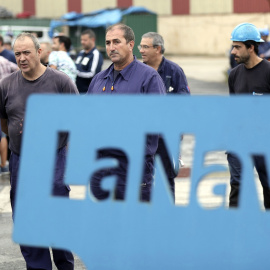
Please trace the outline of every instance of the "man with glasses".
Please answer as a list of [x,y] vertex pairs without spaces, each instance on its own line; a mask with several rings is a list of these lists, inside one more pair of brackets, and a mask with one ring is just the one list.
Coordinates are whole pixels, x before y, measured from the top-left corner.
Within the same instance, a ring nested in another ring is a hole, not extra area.
[[[164,41],[161,35],[155,32],[148,32],[143,35],[140,44],[138,48],[142,56],[143,62],[153,68],[158,72],[162,79],[165,85],[167,94],[179,94],[190,95],[190,91],[188,85],[186,77],[182,68],[175,63],[165,58],[163,54],[165,50],[164,45]],[[171,188],[173,195],[175,190],[175,186],[174,179],[177,175],[174,169],[173,163],[168,153],[162,136],[160,136],[159,139],[157,152],[160,156],[162,160],[166,174],[168,178]]]
[[[133,30],[129,27],[123,24],[116,24],[107,28],[106,33],[106,52],[112,63],[109,68],[95,75],[88,89],[88,94],[114,95],[115,94],[156,94],[160,95],[165,93],[165,87],[158,73],[153,69],[137,60],[133,53],[135,38]],[[125,192],[128,163],[127,157],[121,149],[109,148],[105,149],[101,149],[98,153],[98,159],[103,158],[113,158],[118,160],[120,166],[112,168],[100,170],[93,175],[91,181],[91,191],[97,199],[102,200],[109,197],[109,193],[101,188],[101,182],[103,178],[112,175],[116,175],[117,179],[117,186],[115,194],[115,199],[122,200],[125,198]],[[145,156],[144,173],[142,182],[141,201],[150,201],[150,195],[153,175],[154,163],[154,156],[157,150],[158,136],[147,136],[147,144]]]

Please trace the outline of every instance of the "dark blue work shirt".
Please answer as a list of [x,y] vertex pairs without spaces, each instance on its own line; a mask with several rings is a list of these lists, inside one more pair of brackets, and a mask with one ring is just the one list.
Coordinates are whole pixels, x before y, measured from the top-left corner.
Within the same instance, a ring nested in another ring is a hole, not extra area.
[[[165,94],[165,89],[164,84],[158,73],[152,68],[144,64],[139,61],[134,56],[134,60],[126,67],[120,72],[114,80],[114,63],[107,69],[95,75],[90,85],[87,93],[90,94],[159,94]],[[158,136],[148,136],[147,140],[146,151],[145,164],[147,171],[144,176],[144,182],[150,183],[152,176],[151,176],[153,169],[154,155],[156,152],[158,144]],[[121,159],[121,153],[115,149],[108,149],[107,153],[102,156],[114,156]]]
[[163,57],[162,61],[158,69],[158,72],[162,79],[164,83],[166,88],[166,92],[169,93],[185,94],[189,95],[190,93],[190,89],[189,89],[186,77],[181,67],[175,63]]
[[114,80],[114,66],[113,64],[107,69],[97,74],[93,79],[88,89],[88,94],[140,94],[144,93],[155,94],[165,94],[165,90],[164,85],[160,77],[156,71],[152,68],[144,64],[139,61],[134,56],[134,61],[124,68]]

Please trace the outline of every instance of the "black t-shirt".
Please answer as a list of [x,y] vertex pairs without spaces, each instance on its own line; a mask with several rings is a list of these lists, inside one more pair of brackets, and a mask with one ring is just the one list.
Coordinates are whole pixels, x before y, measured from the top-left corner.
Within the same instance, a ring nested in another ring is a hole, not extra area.
[[266,60],[262,60],[259,64],[248,70],[243,64],[238,65],[238,66],[231,70],[229,77],[229,86],[230,94],[255,94],[253,95],[262,94],[270,94],[270,62]]

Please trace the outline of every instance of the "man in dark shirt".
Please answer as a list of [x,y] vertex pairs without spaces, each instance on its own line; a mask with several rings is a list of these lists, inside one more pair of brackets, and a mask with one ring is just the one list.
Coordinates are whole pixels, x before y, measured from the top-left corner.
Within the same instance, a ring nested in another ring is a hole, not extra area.
[[[97,74],[93,79],[89,87],[88,92],[90,94],[110,95],[125,94],[165,94],[165,87],[158,73],[153,69],[137,60],[133,54],[133,50],[135,41],[135,36],[133,30],[129,27],[123,24],[116,24],[106,29],[106,51],[112,62],[109,68]],[[114,175],[118,177],[115,198],[120,200],[125,198],[126,179],[127,175],[128,163],[127,157],[120,149],[107,149],[99,150],[98,158],[114,158],[118,160],[120,166],[110,169],[102,169],[92,176],[91,183],[91,190],[96,198],[101,200],[109,197],[109,192],[104,191],[101,187],[101,181],[105,176]],[[144,201],[149,201],[153,177],[153,173],[154,155],[157,149],[158,136],[147,136],[144,170],[142,185],[141,199]]]
[[[175,94],[190,95],[190,92],[187,80],[183,70],[180,66],[173,62],[167,59],[163,55],[165,51],[164,42],[162,36],[157,33],[153,32],[148,32],[143,35],[140,44],[138,48],[142,56],[143,62],[148,65],[155,69],[161,77],[165,85],[167,94]],[[162,136],[159,137],[158,148],[156,154],[160,155],[162,160],[167,177],[169,181],[172,192],[174,195],[175,188],[175,184],[174,180],[177,175],[174,168],[172,160],[169,155],[166,148],[165,142]]]
[[165,50],[163,37],[157,33],[153,32],[148,32],[143,35],[140,44],[138,48],[142,56],[143,62],[148,65],[155,69],[161,77],[165,85],[167,94],[185,94],[189,95],[190,92],[185,74],[183,70],[180,66],[173,62],[165,58],[164,55]]
[[102,66],[103,62],[103,58],[101,54],[96,47],[95,42],[95,34],[90,28],[81,33],[81,43],[83,50],[79,53],[75,62],[77,69],[77,73],[76,84],[78,89],[80,93],[85,94],[87,91],[92,79],[94,75],[101,71]]
[[[75,84],[71,81],[67,75],[54,69],[48,68],[41,64],[40,59],[41,50],[40,45],[36,37],[28,33],[22,33],[16,39],[13,46],[18,65],[19,70],[4,78],[0,82],[0,114],[2,131],[8,134],[10,139],[9,146],[11,153],[9,164],[10,172],[10,180],[11,186],[10,195],[12,211],[16,205],[16,198],[17,180],[20,161],[20,156],[21,144],[26,106],[26,102],[29,96],[34,93],[48,93],[55,94],[59,93],[74,94],[78,94]],[[63,176],[64,178],[65,163],[67,140],[67,135],[63,133],[59,137],[58,147],[56,150],[56,161],[52,195],[69,197],[70,188],[64,184]],[[41,269],[52,270],[52,264],[49,249],[24,246],[20,247],[26,263],[27,269]],[[54,261],[58,269],[74,270],[74,261],[72,253],[68,251],[52,249]]]
[[[252,24],[244,23],[239,25],[233,30],[231,38],[233,42],[232,46],[233,46],[231,53],[239,65],[232,70],[229,76],[229,88],[230,94],[241,94],[262,95],[270,93],[270,62],[263,59],[258,56],[258,44],[263,41],[257,28]],[[238,201],[242,167],[240,162],[236,155],[227,152],[227,156],[231,177],[230,181],[231,185],[230,199],[229,203],[230,207],[238,207]],[[253,155],[252,157],[263,188],[264,202],[265,208],[270,209],[270,190],[268,182],[268,175],[265,163],[264,156],[260,155]]]

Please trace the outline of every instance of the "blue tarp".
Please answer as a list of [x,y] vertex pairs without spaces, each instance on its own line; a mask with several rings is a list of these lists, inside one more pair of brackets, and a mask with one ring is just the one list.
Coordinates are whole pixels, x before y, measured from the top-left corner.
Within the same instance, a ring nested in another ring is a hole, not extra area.
[[116,8],[117,9],[103,9],[99,10],[89,13],[84,13],[86,14],[81,13],[71,12],[64,15],[58,20],[52,20],[50,26],[50,35],[52,38],[54,29],[58,27],[65,26],[82,26],[92,28],[103,27],[105,28],[116,23],[121,22],[123,16],[125,15],[139,13],[144,13],[155,14],[155,13],[143,7],[130,7],[124,10]]

